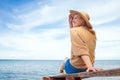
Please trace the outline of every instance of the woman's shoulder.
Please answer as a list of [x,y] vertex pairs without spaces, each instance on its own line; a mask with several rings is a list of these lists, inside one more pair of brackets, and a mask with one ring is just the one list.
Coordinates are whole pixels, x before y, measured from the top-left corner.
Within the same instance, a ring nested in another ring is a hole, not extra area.
[[81,27],[75,27],[70,29],[73,30],[80,32],[84,32],[88,30],[83,26],[79,26]]
[[78,27],[74,27],[70,29],[79,30],[84,29],[84,27],[82,26]]

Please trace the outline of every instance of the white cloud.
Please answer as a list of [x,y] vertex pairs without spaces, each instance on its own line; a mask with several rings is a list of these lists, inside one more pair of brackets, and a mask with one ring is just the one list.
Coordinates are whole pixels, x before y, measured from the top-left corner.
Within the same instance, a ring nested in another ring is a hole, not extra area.
[[95,6],[93,3],[93,6],[87,11],[90,12],[92,20],[91,18],[91,20],[92,24],[99,25],[100,24],[104,24],[104,23],[112,21],[120,18],[120,14],[119,16],[120,12],[119,10],[120,8],[119,3],[120,1],[119,0],[115,1],[116,0],[112,0],[104,2],[98,4],[98,2]]
[[62,20],[64,17],[64,15],[60,13],[56,13],[57,11],[55,7],[54,6],[50,6],[46,5],[41,8],[37,8],[36,10],[32,10],[31,12],[19,15],[18,14],[15,18],[15,20],[19,20],[23,23],[21,24],[8,23],[8,27],[13,30],[20,30],[27,31],[32,29],[33,28],[47,24],[56,22]]
[[[47,48],[47,46],[49,47],[50,46],[57,46],[54,44],[58,43],[55,41],[59,41],[61,40],[57,40],[56,37],[67,35],[68,35],[68,32],[66,28],[58,28],[60,29],[56,29],[44,30],[43,32],[33,33],[32,32],[20,34],[16,33],[18,34],[13,33],[9,33],[7,34],[3,36],[1,36],[0,41],[0,42],[3,46],[17,48],[15,49],[28,50],[37,50],[41,48]],[[46,45],[44,44],[48,44]],[[9,37],[8,35],[9,34]]]
[[[56,29],[46,30],[42,32],[38,33],[33,33],[19,34],[9,33],[9,36],[7,35],[2,36],[0,39],[0,44],[5,47],[8,48],[12,48],[16,51],[7,52],[6,50],[6,53],[1,50],[1,56],[5,57],[9,57],[9,58],[13,57],[13,59],[16,55],[17,58],[22,58],[22,59],[24,58],[29,59],[33,57],[34,60],[34,56],[37,60],[38,58],[40,59],[44,59],[42,58],[49,59],[60,59],[65,57],[66,54],[66,56],[70,55],[68,54],[70,50],[69,51],[70,47],[70,42],[69,38],[59,39],[61,40],[54,38],[61,35],[65,35],[69,33],[67,33],[65,28],[62,29]],[[17,52],[19,51],[19,56]],[[9,55],[7,54],[11,54],[11,56]]]
[[105,60],[110,59],[112,59],[110,60],[117,59],[115,60],[120,59],[120,53],[119,55],[120,51],[120,47],[119,44],[120,46],[120,41],[117,42],[117,41],[103,42],[99,41],[97,42],[96,55],[96,59],[107,59]]
[[[101,24],[108,22],[109,22],[116,19],[120,17],[119,15],[120,11],[119,12],[120,7],[119,6],[119,2],[117,1],[112,0],[110,1],[106,1],[103,5],[103,2],[99,3],[96,3],[96,4],[91,1],[92,2],[78,1],[65,1],[63,2],[59,1],[55,1],[51,2],[51,5],[46,4],[45,6],[44,4],[42,8],[40,5],[35,9],[30,10],[30,11],[25,13],[25,12],[22,14],[18,14],[18,15],[16,14],[15,20],[20,20],[21,24],[9,23],[8,26],[10,29],[17,30],[29,30],[35,27],[40,26],[47,24],[56,22],[62,20],[66,19],[69,13],[69,11],[70,9],[83,10],[87,11],[90,15],[91,16],[91,20],[92,24],[98,25]],[[75,5],[72,4],[75,3]],[[36,6],[38,6],[37,4]],[[35,5],[34,6],[35,8]],[[85,6],[86,5],[88,6]],[[27,9],[27,6],[26,7]],[[109,7],[110,6],[112,7]]]
[[119,25],[114,25],[110,26],[112,25],[109,25],[105,26],[98,26],[100,27],[95,29],[97,36],[98,40],[103,41],[109,41],[116,40],[120,40],[120,36],[119,38],[120,34],[120,29]]

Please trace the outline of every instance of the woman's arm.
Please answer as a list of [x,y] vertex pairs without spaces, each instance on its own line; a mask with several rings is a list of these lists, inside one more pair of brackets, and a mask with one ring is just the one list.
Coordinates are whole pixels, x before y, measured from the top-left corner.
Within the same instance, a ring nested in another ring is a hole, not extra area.
[[70,28],[74,27],[72,25],[73,16],[70,14],[69,16],[69,20],[68,20]]
[[91,62],[89,56],[85,55],[82,55],[81,57],[85,64],[86,64],[87,68],[87,72],[93,71],[96,72],[94,71],[99,71],[103,69],[97,68],[95,68],[93,67]]

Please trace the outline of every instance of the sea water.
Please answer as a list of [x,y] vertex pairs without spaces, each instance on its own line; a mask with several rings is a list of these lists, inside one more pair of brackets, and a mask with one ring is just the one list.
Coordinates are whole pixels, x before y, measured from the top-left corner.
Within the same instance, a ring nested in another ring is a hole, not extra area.
[[[58,75],[59,68],[62,61],[63,60],[0,60],[0,80],[42,80],[40,79],[44,76],[54,75]],[[120,60],[96,60],[95,64],[94,65],[95,67],[99,67],[104,69],[119,68],[120,68]],[[120,77],[94,77],[92,78],[88,78],[82,80],[120,80]]]

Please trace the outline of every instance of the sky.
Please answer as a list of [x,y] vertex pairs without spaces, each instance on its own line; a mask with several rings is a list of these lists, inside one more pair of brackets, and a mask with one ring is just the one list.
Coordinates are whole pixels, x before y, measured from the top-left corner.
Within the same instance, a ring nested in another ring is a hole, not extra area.
[[95,52],[96,60],[116,60],[120,59],[120,7],[120,0],[68,0],[0,0],[0,59],[23,59],[44,60],[50,60],[48,59],[55,60],[61,60],[65,58],[66,57],[70,57],[70,50],[71,48],[69,28],[68,21],[69,10],[85,11],[89,14],[90,18],[90,21],[92,25],[94,30],[96,31],[97,39],[97,43]]

